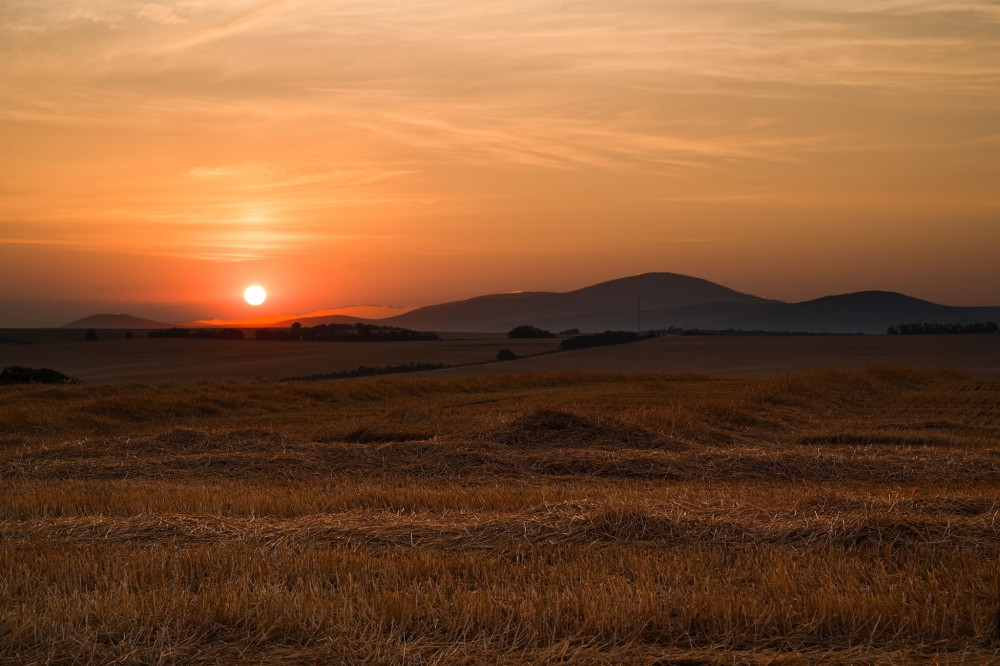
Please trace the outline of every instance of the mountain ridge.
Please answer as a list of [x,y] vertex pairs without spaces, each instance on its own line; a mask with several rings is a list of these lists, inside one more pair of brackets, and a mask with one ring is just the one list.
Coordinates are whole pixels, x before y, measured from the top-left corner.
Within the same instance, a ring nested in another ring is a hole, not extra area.
[[[671,328],[819,333],[885,333],[888,327],[904,323],[950,324],[1000,320],[1000,307],[946,306],[896,292],[871,290],[825,296],[792,304],[744,293],[704,279],[672,273],[662,272],[623,277],[565,292],[537,291],[490,294],[416,308],[392,317],[373,319],[336,315],[291,318],[269,326],[282,327],[297,322],[305,326],[334,323],[361,323],[439,332],[464,333],[504,333],[519,325],[539,326],[556,332],[575,328],[588,333],[611,329],[646,330]],[[129,315],[95,315],[64,326],[79,328],[157,328],[174,325],[131,317],[137,324],[111,326],[86,323],[96,317],[125,318]]]
[[109,313],[90,315],[64,325],[59,328],[74,329],[156,329],[175,326],[177,324],[157,321],[120,313]]
[[728,300],[735,302],[769,302],[763,298],[734,290],[703,279],[671,273],[644,273],[595,284],[567,292],[526,292],[486,295],[468,299],[423,307],[385,320],[387,324],[409,328],[434,330],[503,332],[507,323],[517,321],[523,324],[532,324],[532,319],[568,317],[589,312],[636,310],[636,306],[654,309]]

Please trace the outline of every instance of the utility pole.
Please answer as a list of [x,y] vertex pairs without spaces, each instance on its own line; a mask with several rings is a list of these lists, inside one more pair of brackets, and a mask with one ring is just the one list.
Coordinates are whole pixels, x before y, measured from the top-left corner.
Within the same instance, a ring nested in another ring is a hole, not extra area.
[[637,295],[637,299],[636,322],[637,320],[636,330],[637,334],[641,334],[641,299]]

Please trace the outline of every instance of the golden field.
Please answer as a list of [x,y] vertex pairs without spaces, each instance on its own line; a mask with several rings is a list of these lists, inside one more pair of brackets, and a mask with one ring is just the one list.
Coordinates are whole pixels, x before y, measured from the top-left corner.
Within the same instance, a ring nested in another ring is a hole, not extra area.
[[346,662],[351,663],[988,663],[1000,660],[996,622],[1000,584],[1000,384],[953,372],[885,367],[801,372],[765,379],[722,378],[688,374],[535,373],[468,377],[407,376],[304,383],[267,381],[2,387],[0,399],[0,662],[16,663]]

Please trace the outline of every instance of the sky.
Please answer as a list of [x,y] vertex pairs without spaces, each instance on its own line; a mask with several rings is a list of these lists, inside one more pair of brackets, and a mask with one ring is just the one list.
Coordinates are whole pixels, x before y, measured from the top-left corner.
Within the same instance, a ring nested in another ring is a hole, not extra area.
[[[795,301],[866,289],[891,290],[952,305],[1000,305],[1000,4],[994,0],[580,0],[206,0],[146,2],[119,0],[2,0],[0,4],[0,326],[58,325],[83,314],[111,311],[171,320],[262,316],[368,304],[414,306],[515,290],[568,290],[627,275],[660,270],[693,275],[767,298]],[[256,310],[241,300],[247,284],[265,285],[270,299]]]

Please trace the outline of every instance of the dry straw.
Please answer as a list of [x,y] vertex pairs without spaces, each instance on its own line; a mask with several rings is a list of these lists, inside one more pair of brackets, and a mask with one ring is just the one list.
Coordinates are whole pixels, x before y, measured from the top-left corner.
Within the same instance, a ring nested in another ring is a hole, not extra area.
[[558,374],[466,379],[387,378],[301,384],[271,382],[5,388],[0,408],[0,661],[12,663],[348,662],[359,663],[991,663],[1000,659],[996,622],[1000,589],[1000,388],[947,372],[880,369],[802,373],[759,382],[659,375]]

